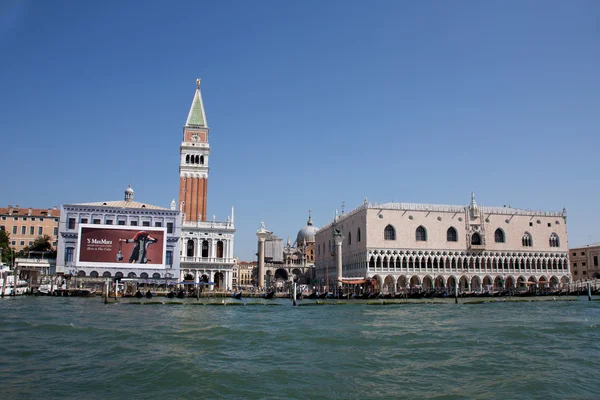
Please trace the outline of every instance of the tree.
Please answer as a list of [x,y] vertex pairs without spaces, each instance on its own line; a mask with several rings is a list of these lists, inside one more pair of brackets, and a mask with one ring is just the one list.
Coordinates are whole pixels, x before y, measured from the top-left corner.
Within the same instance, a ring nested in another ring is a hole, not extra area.
[[6,231],[2,230],[0,230],[0,243],[1,257],[2,263],[9,265],[10,264],[11,256],[11,251],[10,244],[9,235]]
[[44,235],[38,237],[31,246],[24,247],[19,253],[19,257],[23,257],[27,256],[29,252],[46,252],[51,257],[56,255],[56,251],[52,247],[52,238],[48,235]]

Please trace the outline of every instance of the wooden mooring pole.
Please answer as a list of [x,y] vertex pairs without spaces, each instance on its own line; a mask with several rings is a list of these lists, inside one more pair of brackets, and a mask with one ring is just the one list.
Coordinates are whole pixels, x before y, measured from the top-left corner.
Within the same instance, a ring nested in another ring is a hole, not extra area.
[[592,300],[591,293],[591,282],[588,281],[587,284],[587,290],[588,300],[590,301]]
[[455,304],[458,304],[458,284],[455,279]]

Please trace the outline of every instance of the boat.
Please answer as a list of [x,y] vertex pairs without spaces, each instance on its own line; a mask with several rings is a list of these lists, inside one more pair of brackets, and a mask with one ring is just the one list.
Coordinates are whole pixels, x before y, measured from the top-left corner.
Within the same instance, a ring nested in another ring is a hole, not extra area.
[[144,295],[138,290],[138,292],[137,290],[134,296],[137,298],[143,298]]
[[318,293],[315,291],[313,292],[309,295],[308,294],[307,299],[314,299],[318,298]]
[[237,300],[241,299],[242,296],[242,292],[241,291],[239,292],[234,292],[232,296],[235,299],[239,299]]
[[186,297],[185,292],[182,290],[180,290],[177,294],[176,298],[182,299]]
[[14,271],[10,271],[8,267],[3,267],[1,271],[0,282],[0,294],[5,296],[22,295],[28,293],[29,290],[27,281],[19,279],[16,280],[18,284],[14,284],[15,280]]
[[153,297],[153,295],[151,291],[149,290],[145,293],[145,297],[149,299]]
[[328,294],[328,292],[324,292],[324,293],[318,295],[319,300],[320,299],[324,299],[327,298]]
[[[271,291],[267,293],[266,293],[264,297],[266,299],[273,299],[275,296],[276,291],[275,293],[275,291]],[[241,296],[241,291],[240,294]]]
[[171,298],[169,299],[175,298],[175,293],[173,291],[169,291],[167,295],[167,298]]

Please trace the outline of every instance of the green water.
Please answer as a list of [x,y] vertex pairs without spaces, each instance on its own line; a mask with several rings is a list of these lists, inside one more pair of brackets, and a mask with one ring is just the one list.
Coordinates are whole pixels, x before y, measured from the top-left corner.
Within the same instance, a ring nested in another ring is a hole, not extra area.
[[358,304],[291,307],[289,301],[274,301],[278,306],[221,306],[105,304],[99,299],[35,297],[19,297],[0,300],[0,398],[167,399],[191,398],[368,399],[393,398],[447,399],[600,399],[600,301],[567,301],[522,303],[369,305]]

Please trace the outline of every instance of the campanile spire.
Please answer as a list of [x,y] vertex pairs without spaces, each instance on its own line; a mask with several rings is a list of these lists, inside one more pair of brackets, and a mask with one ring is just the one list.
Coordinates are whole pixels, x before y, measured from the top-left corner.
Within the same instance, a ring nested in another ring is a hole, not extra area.
[[210,151],[209,140],[209,132],[200,87],[200,79],[196,79],[197,86],[183,131],[183,140],[180,147],[180,184],[179,201],[184,221],[206,221],[207,189],[209,168],[208,163]]

